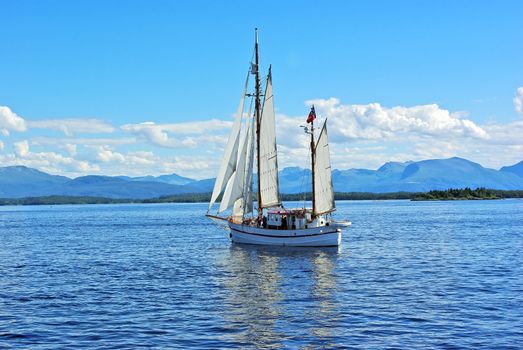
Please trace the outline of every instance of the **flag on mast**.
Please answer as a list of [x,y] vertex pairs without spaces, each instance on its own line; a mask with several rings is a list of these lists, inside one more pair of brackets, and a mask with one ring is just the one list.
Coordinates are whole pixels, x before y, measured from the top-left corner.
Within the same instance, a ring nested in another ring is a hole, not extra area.
[[316,115],[314,105],[311,108],[311,110],[307,118],[307,123],[311,123],[316,119]]
[[253,62],[251,62],[251,64],[250,73],[254,75],[256,74],[258,68],[256,64]]

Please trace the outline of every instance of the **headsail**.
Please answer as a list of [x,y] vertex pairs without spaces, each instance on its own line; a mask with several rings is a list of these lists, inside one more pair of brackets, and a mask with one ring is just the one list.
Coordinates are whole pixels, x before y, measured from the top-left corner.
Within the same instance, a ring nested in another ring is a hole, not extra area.
[[[252,212],[253,210],[253,173],[255,141],[254,136],[255,136],[254,129],[254,122],[251,122],[248,135],[248,141],[246,165],[246,172],[244,184],[244,193],[242,201],[243,207],[243,211],[241,215]],[[238,211],[233,210],[234,213]]]
[[315,192],[314,190],[315,214],[320,214],[332,211],[335,207],[332,180],[330,158],[328,139],[326,121],[325,121],[314,149],[315,155],[314,170]]
[[260,152],[259,160],[260,178],[260,186],[259,190],[261,194],[262,206],[263,208],[280,205],[278,178],[277,149],[276,143],[274,103],[272,87],[272,80],[271,69],[269,71],[264,99],[263,108],[260,120],[260,138],[259,142]]
[[248,162],[249,148],[252,142],[249,138],[252,136],[250,118],[246,124],[244,132],[241,138],[240,146],[237,158],[236,168],[227,185],[220,204],[219,213],[220,213],[234,206],[236,210],[233,210],[233,216],[243,216],[243,204],[237,202],[243,200],[246,184],[246,179],[247,171],[246,167]]
[[241,125],[248,83],[249,74],[248,73],[246,80],[236,115],[236,117],[228,139],[223,158],[215,183],[208,209],[209,211],[232,176],[236,168],[237,162],[239,141],[240,137]]

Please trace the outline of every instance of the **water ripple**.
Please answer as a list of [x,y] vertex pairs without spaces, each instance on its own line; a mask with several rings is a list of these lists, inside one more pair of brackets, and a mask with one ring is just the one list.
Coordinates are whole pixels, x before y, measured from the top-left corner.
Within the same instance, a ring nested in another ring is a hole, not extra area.
[[371,348],[518,349],[523,343],[523,254],[523,201],[448,202],[368,201],[338,203],[337,217],[351,219],[354,223],[339,249],[289,249],[230,245],[227,233],[204,218],[205,204],[46,206],[0,207],[0,348],[54,349],[59,348],[94,348],[119,349],[143,347],[170,348],[338,348],[367,349]]

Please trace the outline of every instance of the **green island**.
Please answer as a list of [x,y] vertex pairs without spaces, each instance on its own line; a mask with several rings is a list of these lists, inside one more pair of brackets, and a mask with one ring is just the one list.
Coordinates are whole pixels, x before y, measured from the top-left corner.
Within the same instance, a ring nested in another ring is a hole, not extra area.
[[508,198],[515,193],[511,193],[520,191],[500,191],[483,188],[472,189],[467,187],[468,188],[458,189],[436,190],[428,191],[430,192],[416,194],[412,199],[414,201],[422,201],[445,200],[488,200]]
[[[480,200],[514,198],[523,198],[523,190],[497,190],[481,188],[473,189],[466,188],[462,189],[435,190],[424,193],[416,192],[400,192],[382,193],[360,192],[335,192],[335,200],[404,200],[423,201],[446,200]],[[82,196],[62,196],[58,195],[35,197],[13,198],[0,198],[0,206],[11,205],[50,205],[73,204],[107,204],[130,203],[192,203],[209,202],[211,193],[190,193],[188,194],[180,194],[147,199],[119,199],[102,197]],[[283,201],[303,201],[311,199],[311,193],[301,193],[299,194],[282,194],[281,196]]]

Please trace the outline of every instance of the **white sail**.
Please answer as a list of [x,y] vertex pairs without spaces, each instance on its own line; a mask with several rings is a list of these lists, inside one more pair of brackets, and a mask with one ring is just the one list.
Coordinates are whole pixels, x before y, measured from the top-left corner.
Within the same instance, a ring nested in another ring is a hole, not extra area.
[[224,155],[215,183],[208,209],[209,211],[233,174],[236,169],[237,160],[242,118],[248,82],[248,75],[247,77],[234,122],[226,145]]
[[314,172],[315,190],[314,196],[315,206],[315,214],[325,213],[331,211],[335,208],[333,187],[332,184],[332,180],[329,148],[326,122],[325,122],[321,131],[315,147],[315,155]]
[[235,206],[235,210],[233,210],[233,216],[243,216],[243,206],[241,202],[234,205],[239,200],[243,200],[245,188],[246,170],[246,166],[248,155],[248,149],[250,142],[249,138],[251,134],[251,124],[249,119],[246,124],[245,129],[242,135],[235,170],[227,185],[222,198],[218,212],[220,213],[234,206]]
[[251,122],[250,127],[248,150],[246,164],[246,170],[245,189],[244,193],[243,202],[246,203],[245,206],[244,213],[249,213],[253,212],[253,175],[255,142],[254,122]]
[[272,77],[269,69],[260,124],[260,155],[258,160],[260,163],[259,167],[260,171],[260,186],[259,190],[261,195],[261,204],[263,208],[274,206],[280,204],[278,180],[277,150],[276,141],[274,103],[272,87]]
[[247,137],[246,144],[245,161],[244,159],[245,168],[243,180],[238,177],[236,180],[239,186],[241,186],[242,196],[234,202],[232,214],[236,219],[243,218],[245,214],[249,213],[253,211],[253,199],[252,195],[253,173],[254,149],[254,123],[248,122],[246,137]]
[[234,187],[234,183],[236,178],[237,172],[234,172],[227,183],[225,190],[222,197],[218,211],[218,213],[225,211],[231,207],[234,203],[235,199],[232,199],[234,195],[233,193]]

